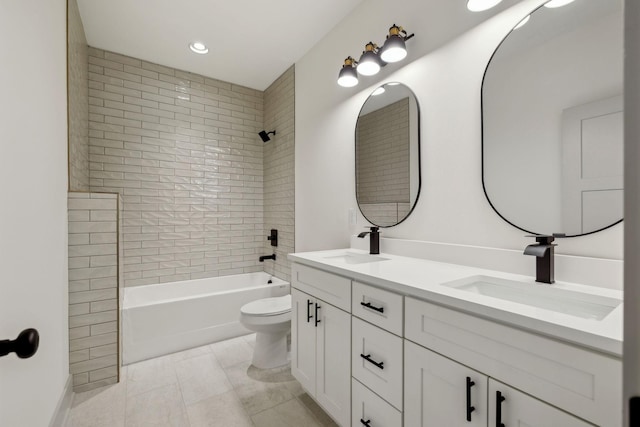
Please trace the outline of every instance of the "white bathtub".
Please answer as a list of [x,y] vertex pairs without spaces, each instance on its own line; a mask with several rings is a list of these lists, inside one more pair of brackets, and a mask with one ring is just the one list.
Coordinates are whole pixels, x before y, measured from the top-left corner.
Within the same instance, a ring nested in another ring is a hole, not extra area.
[[241,306],[251,301],[268,297],[281,296],[290,293],[290,283],[261,272],[237,275],[125,288],[122,315],[123,347],[123,365],[222,340],[249,333],[239,322]]

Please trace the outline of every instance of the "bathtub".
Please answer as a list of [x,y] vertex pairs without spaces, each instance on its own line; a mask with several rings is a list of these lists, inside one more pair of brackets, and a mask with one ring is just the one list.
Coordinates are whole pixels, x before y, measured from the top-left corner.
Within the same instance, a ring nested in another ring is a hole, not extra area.
[[290,293],[289,283],[265,273],[253,273],[125,288],[122,312],[123,350],[123,365],[250,333],[239,321],[241,306],[251,301],[268,297],[282,296]]

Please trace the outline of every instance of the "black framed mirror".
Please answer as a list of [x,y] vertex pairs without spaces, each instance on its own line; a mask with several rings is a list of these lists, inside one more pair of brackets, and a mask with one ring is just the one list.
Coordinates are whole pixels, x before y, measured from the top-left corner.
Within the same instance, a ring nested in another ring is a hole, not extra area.
[[362,107],[356,124],[355,143],[356,198],[360,211],[369,222],[380,227],[390,227],[399,224],[410,215],[419,197],[421,182],[420,159],[420,126],[419,107],[416,97],[408,87],[400,83],[391,82],[378,87],[367,99]]
[[512,225],[528,233],[564,235],[570,237],[594,233],[622,222],[623,202],[623,17],[621,0],[577,0],[562,7],[539,7],[510,32],[495,51],[486,69],[482,87],[482,180],[487,199],[499,216]]

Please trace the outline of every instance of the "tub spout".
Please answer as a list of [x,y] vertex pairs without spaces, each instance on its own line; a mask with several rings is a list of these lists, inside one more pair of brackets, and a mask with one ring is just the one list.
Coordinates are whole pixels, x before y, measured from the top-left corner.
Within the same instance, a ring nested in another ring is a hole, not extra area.
[[260,262],[264,262],[264,260],[268,260],[270,259],[275,261],[276,259],[276,255],[275,253],[271,255],[260,256],[259,259]]

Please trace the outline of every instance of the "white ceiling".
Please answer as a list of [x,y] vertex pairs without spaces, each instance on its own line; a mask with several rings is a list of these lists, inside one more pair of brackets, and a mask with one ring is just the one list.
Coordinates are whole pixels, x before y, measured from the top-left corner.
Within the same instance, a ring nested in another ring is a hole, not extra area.
[[[266,89],[274,80],[308,51],[362,0],[149,0],[77,0],[88,45],[156,63],[261,90]],[[210,49],[207,55],[198,55],[191,52],[188,46],[192,41],[202,41]]]

